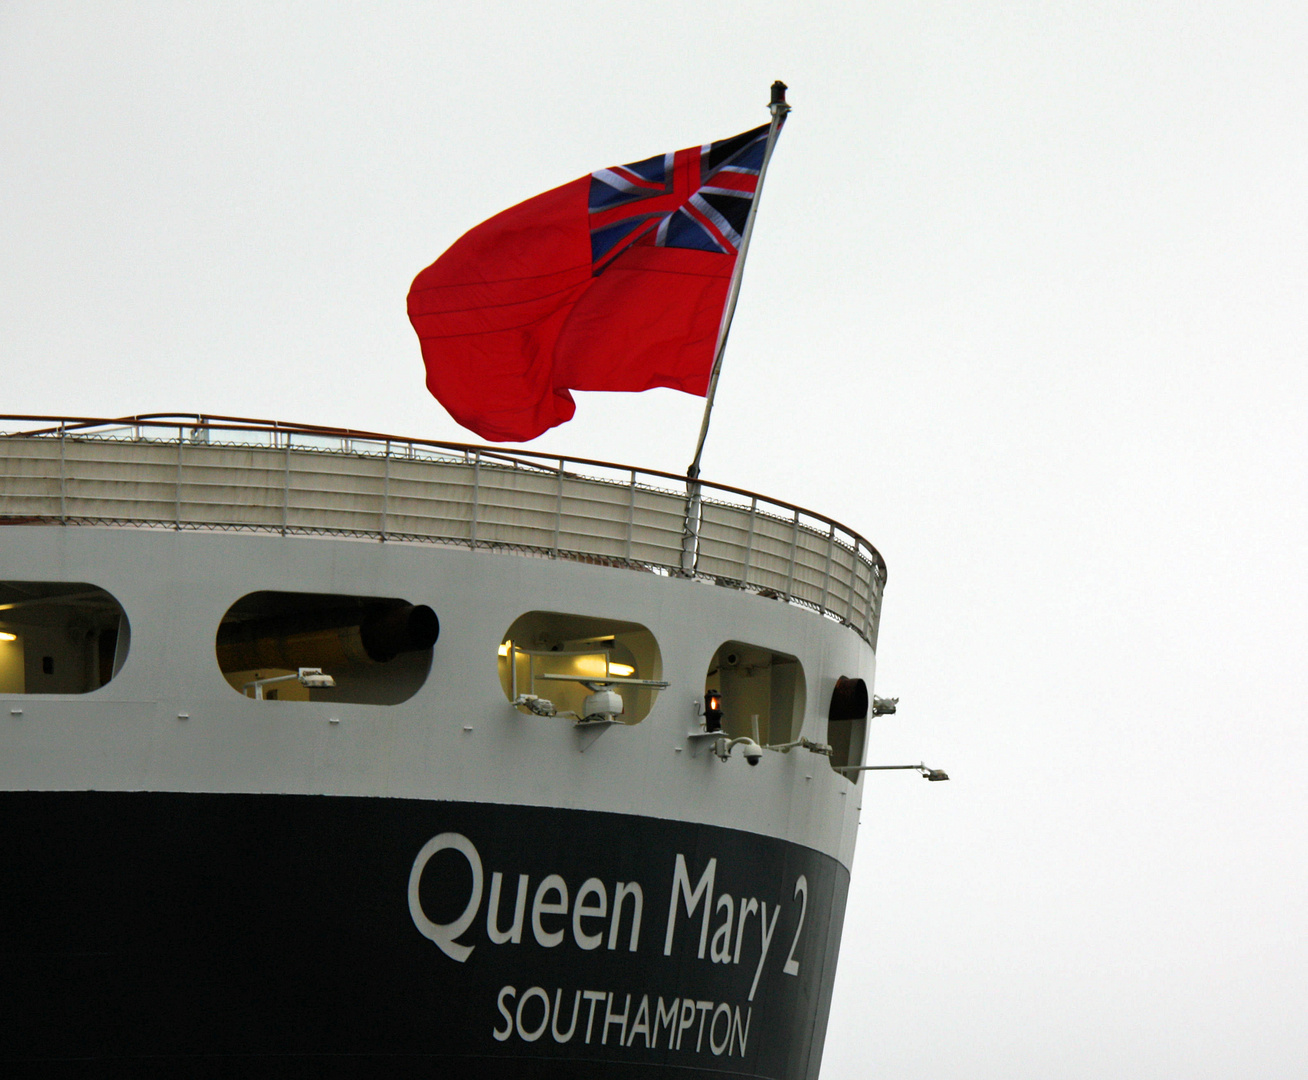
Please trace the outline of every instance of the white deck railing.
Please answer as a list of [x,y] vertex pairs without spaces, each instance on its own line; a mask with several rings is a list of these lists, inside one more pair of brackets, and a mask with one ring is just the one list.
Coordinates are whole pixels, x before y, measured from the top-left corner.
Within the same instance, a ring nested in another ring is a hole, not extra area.
[[[116,419],[0,416],[0,524],[115,525],[367,536],[390,541],[431,542],[514,551],[681,575],[686,507],[685,479],[671,474],[596,461],[311,426],[226,417],[154,415]],[[694,577],[803,605],[850,626],[875,646],[886,567],[869,542],[830,518],[747,491],[701,481],[702,502]]]

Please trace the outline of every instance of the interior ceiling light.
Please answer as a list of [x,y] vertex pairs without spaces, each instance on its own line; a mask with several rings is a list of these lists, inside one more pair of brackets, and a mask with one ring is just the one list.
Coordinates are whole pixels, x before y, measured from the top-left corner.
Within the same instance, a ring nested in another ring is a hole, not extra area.
[[7,632],[0,632],[0,641],[12,642],[17,640],[17,635]]
[[607,664],[607,657],[602,655],[586,654],[577,657],[573,663],[574,670],[579,678],[602,679],[610,673]]

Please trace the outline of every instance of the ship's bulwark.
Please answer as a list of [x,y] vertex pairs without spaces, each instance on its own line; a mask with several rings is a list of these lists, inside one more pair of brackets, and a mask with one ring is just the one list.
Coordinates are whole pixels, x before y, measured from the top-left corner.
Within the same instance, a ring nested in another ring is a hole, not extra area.
[[506,805],[327,796],[137,792],[0,792],[0,963],[5,993],[3,1071],[51,1075],[570,1077],[721,1076],[796,1078],[815,1076],[826,1025],[849,872],[834,859],[797,844],[719,827],[618,814]]

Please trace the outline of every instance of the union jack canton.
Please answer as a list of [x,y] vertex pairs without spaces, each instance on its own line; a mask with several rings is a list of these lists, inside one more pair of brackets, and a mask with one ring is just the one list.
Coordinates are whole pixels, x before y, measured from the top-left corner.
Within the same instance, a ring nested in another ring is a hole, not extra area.
[[769,124],[733,137],[698,147],[660,155],[638,162],[597,171],[591,174],[588,205],[593,275],[598,275],[624,251],[636,243],[737,255],[762,166]]

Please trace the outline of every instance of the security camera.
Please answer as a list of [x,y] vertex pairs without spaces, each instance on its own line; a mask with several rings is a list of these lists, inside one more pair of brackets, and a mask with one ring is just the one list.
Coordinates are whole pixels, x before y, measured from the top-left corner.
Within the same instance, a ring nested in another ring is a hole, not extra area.
[[728,740],[725,736],[715,741],[714,751],[721,761],[727,761],[733,748],[740,747],[742,754],[751,766],[757,765],[762,757],[762,747],[751,738],[743,736]]
[[605,720],[612,721],[624,712],[624,703],[622,697],[617,692],[610,688],[604,688],[593,693],[585,699],[582,714],[585,720]]

